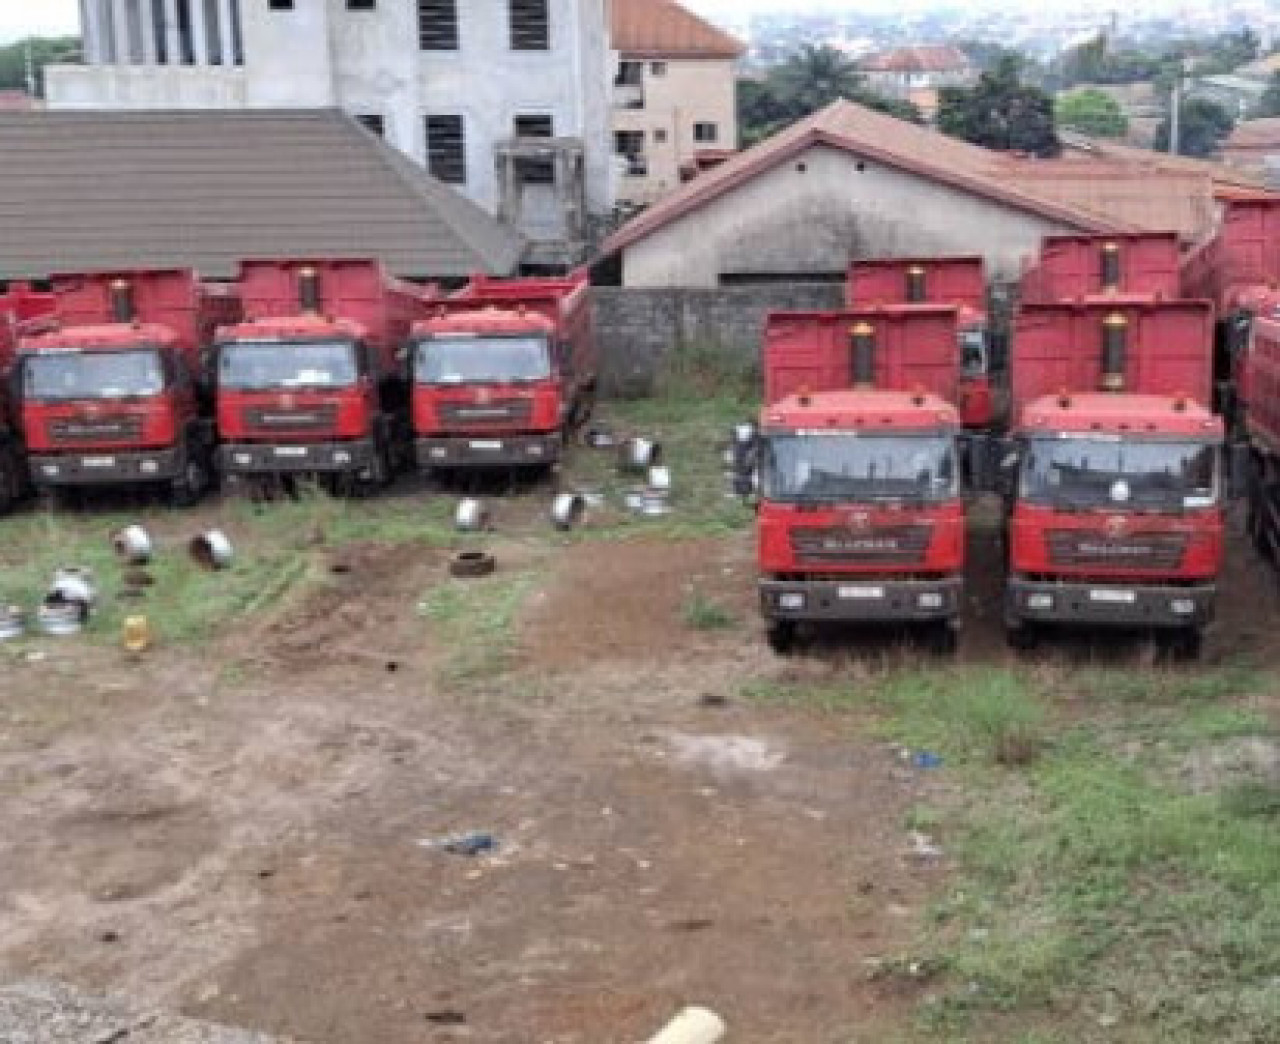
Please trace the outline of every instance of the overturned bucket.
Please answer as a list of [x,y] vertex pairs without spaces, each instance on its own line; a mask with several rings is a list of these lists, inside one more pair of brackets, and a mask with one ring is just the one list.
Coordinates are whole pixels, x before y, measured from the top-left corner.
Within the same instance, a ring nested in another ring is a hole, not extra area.
[[477,499],[470,498],[462,500],[456,507],[454,523],[457,530],[463,532],[482,532],[491,528],[492,520],[492,514],[489,508],[484,502]]
[[46,604],[69,604],[81,607],[83,617],[87,618],[97,601],[97,591],[92,572],[81,567],[65,567],[56,570],[45,599]]
[[219,571],[229,567],[234,557],[234,549],[228,537],[220,530],[209,530],[192,538],[188,544],[188,554],[201,567],[209,571]]
[[619,466],[623,471],[636,472],[643,472],[658,463],[661,458],[661,446],[657,441],[638,437],[634,437],[623,442],[619,448]]
[[69,601],[53,601],[51,596],[38,608],[36,616],[37,627],[46,635],[61,637],[76,635],[82,631],[87,619],[87,609],[83,604]]
[[561,531],[568,531],[574,528],[581,520],[586,510],[587,502],[585,496],[579,493],[562,493],[557,496],[553,502],[551,510],[551,520],[554,527]]
[[9,605],[0,605],[0,641],[14,640],[23,637],[26,632],[26,614],[19,606]]
[[147,530],[139,525],[130,525],[115,532],[111,538],[112,545],[118,557],[129,565],[144,565],[150,561],[153,554],[153,542]]

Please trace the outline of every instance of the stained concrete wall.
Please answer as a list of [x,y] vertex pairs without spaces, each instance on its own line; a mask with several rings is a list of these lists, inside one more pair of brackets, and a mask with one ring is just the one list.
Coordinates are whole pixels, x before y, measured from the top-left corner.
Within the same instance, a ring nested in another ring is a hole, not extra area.
[[758,367],[765,316],[774,310],[819,310],[839,308],[843,299],[843,285],[828,283],[783,283],[718,289],[638,289],[597,287],[593,290],[598,338],[601,348],[601,383],[604,396],[631,397],[651,394],[666,362],[677,352],[712,358],[745,368]]
[[826,146],[814,146],[795,158],[757,176],[639,241],[623,252],[623,285],[630,287],[715,287],[726,274],[794,275],[797,279],[844,271],[851,258],[906,255],[983,254],[991,274],[998,281],[1016,280],[1023,259],[1036,253],[1042,236],[1074,229],[1034,214]]

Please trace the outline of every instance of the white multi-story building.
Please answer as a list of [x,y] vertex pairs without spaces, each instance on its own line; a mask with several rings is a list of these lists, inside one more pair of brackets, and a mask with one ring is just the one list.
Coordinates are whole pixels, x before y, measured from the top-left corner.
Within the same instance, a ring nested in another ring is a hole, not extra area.
[[608,0],[81,0],[85,65],[50,67],[46,91],[51,109],[261,109],[337,107],[349,112],[438,177],[517,226],[536,244],[573,244],[583,239],[588,216],[608,213],[614,200],[609,100],[616,62],[608,41]]

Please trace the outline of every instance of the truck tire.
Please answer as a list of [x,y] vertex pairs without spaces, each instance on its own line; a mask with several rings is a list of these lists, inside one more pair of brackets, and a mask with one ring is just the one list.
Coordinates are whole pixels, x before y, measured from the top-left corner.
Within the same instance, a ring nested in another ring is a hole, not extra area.
[[789,656],[795,651],[797,632],[797,625],[792,621],[774,621],[767,625],[766,632],[766,640],[771,650],[778,656]]

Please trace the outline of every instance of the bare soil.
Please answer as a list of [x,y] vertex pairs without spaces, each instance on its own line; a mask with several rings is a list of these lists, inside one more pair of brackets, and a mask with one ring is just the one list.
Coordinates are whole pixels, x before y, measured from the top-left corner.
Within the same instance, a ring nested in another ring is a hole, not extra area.
[[[928,655],[894,637],[877,646],[826,639],[797,661],[775,659],[759,640],[749,536],[724,541],[590,540],[558,547],[500,544],[501,565],[538,565],[503,673],[454,688],[438,670],[454,642],[416,611],[420,598],[445,576],[443,552],[372,543],[314,557],[320,582],[263,618],[237,625],[198,648],[161,648],[137,663],[112,649],[80,642],[38,644],[38,655],[4,661],[0,695],[0,979],[47,978],[122,994],[187,1015],[328,1044],[465,1040],[498,1044],[636,1042],[689,1002],[718,1009],[744,1044],[836,1044],[881,1040],[907,1019],[922,985],[872,976],[877,960],[910,953],[922,909],[946,873],[946,861],[914,856],[904,816],[945,774],[913,772],[888,748],[813,710],[760,707],[741,698],[746,683],[803,678],[858,684],[875,658]],[[1275,578],[1237,546],[1210,658],[1277,663]],[[997,580],[974,589],[962,658],[979,664],[1010,662],[999,633]],[[725,608],[733,626],[698,631],[684,617],[694,594]],[[492,834],[497,848],[473,857],[445,852],[438,841],[470,830]],[[1046,654],[1144,663],[1141,648],[1099,644]],[[990,532],[978,531],[972,575],[994,577],[999,554]]]

